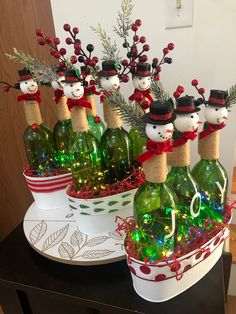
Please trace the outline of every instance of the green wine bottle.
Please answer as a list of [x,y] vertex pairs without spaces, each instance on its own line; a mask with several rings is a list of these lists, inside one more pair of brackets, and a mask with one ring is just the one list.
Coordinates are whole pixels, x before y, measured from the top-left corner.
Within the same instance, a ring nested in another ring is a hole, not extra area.
[[146,138],[140,134],[140,132],[135,128],[133,127],[130,129],[129,136],[131,144],[132,151],[133,153],[133,158],[135,159],[137,157],[145,150]]
[[73,129],[72,128],[72,124],[70,115],[70,111],[68,110],[67,103],[67,98],[63,95],[58,101],[56,107],[57,105],[57,111],[58,121],[54,127],[53,132],[54,137],[57,151],[57,159],[61,169],[70,170],[70,166],[73,156],[71,153],[70,146],[70,137],[71,139]]
[[146,181],[141,186],[136,193],[134,199],[134,214],[136,229],[132,236],[133,241],[142,243],[142,250],[140,258],[143,259],[147,257],[153,260],[158,260],[165,256],[171,256],[175,249],[177,241],[176,236],[176,218],[178,202],[177,197],[173,191],[166,183],[167,174],[166,157],[166,152],[170,151],[170,132],[173,128],[172,122],[174,119],[172,105],[168,102],[153,101],[150,106],[150,113],[146,113],[143,118],[146,123],[146,132],[148,139],[146,146],[148,150],[138,157],[137,160],[142,163]]
[[95,99],[93,94],[86,94],[87,101],[90,103],[92,108],[90,109],[86,109],[87,117],[89,125],[89,129],[91,133],[95,136],[98,141],[100,141],[103,134],[106,128],[104,123],[101,119],[97,114],[96,107]]

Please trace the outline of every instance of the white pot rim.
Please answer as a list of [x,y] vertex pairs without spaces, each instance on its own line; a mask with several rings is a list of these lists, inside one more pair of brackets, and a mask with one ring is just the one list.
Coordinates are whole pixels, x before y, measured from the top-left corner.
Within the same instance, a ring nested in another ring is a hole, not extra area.
[[52,180],[60,178],[72,176],[71,172],[66,173],[52,176],[43,177],[29,176],[25,174],[26,170],[24,168],[23,175],[23,176],[29,180],[34,181],[45,181]]

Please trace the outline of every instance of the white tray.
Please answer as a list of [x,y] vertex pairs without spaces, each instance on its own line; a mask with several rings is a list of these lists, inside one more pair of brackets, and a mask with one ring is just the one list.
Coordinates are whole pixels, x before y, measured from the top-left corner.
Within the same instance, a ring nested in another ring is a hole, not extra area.
[[123,248],[124,233],[120,235],[117,231],[98,233],[83,233],[78,229],[74,215],[67,206],[58,209],[46,210],[39,209],[34,202],[29,208],[24,218],[23,226],[25,235],[28,242],[35,251],[49,259],[66,264],[77,265],[82,265],[86,266],[104,264],[110,263],[125,259],[125,252]]

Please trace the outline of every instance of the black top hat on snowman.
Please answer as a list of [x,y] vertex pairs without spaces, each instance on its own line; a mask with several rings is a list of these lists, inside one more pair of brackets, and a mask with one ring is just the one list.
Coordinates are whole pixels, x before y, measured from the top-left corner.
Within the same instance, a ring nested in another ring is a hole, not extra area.
[[58,77],[60,76],[64,76],[65,74],[65,72],[63,68],[59,67],[55,67],[54,71]]
[[98,74],[99,76],[104,77],[108,77],[113,76],[118,74],[118,66],[116,62],[112,60],[106,60],[102,62],[102,69]]
[[77,69],[75,70],[67,70],[65,73],[65,80],[61,81],[64,83],[72,83],[81,82],[82,80],[82,78],[79,70]]
[[143,119],[144,122],[156,125],[164,125],[170,123],[174,121],[176,117],[176,115],[173,111],[173,107],[171,103],[168,101],[155,101],[150,104],[150,112],[144,114]]
[[18,71],[20,79],[17,81],[23,81],[31,79],[33,79],[32,75],[28,69],[24,68],[25,69],[22,69]]
[[217,107],[226,107],[227,105],[226,100],[228,96],[228,95],[227,91],[219,90],[210,90],[210,95],[208,101],[206,103],[207,105]]
[[152,66],[148,63],[138,63],[135,71],[133,74],[133,76],[147,77],[151,76],[151,71],[150,73],[151,67]]
[[194,101],[194,97],[192,96],[187,96],[186,94],[186,96],[178,98],[177,100],[175,112],[177,114],[185,114],[192,113],[200,111],[200,108],[196,107]]

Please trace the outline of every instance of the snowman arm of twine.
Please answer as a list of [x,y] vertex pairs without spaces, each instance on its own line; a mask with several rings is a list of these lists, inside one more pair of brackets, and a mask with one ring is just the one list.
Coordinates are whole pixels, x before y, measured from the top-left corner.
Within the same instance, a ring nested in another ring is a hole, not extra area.
[[119,91],[114,88],[113,88],[110,95],[106,96],[112,108],[117,111],[117,112],[124,122],[132,127],[133,127],[139,131],[142,136],[146,137],[145,128],[145,124],[141,117],[139,105],[134,102],[127,102],[124,97]]
[[173,236],[173,235],[175,231],[176,226],[175,223],[175,213],[174,208],[171,212],[172,225],[172,229],[170,233],[165,236],[165,239],[167,239]]

